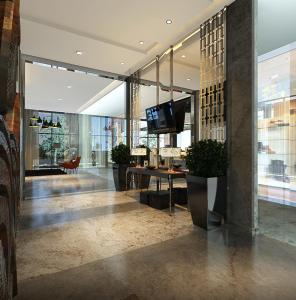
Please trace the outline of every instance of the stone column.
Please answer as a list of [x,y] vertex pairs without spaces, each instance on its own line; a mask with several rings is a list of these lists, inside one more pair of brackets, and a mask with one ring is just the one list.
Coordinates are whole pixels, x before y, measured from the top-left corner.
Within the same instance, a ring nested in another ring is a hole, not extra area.
[[254,232],[257,226],[257,202],[256,198],[257,180],[257,144],[256,140],[257,116],[257,109],[255,93],[255,70],[256,66],[255,47],[255,28],[254,24],[255,8],[255,0],[236,0],[227,9],[226,52],[226,80],[227,116],[227,140],[230,163],[228,175],[228,216],[227,221],[238,226],[247,231]]

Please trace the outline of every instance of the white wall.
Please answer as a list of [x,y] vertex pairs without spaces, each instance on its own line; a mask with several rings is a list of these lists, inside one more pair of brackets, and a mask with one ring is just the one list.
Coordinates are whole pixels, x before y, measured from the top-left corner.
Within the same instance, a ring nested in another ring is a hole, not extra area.
[[286,45],[292,42],[296,41],[296,19],[295,15],[296,11],[296,0],[258,0],[258,12],[257,35],[257,44],[258,54],[261,55],[268,52],[278,48]]

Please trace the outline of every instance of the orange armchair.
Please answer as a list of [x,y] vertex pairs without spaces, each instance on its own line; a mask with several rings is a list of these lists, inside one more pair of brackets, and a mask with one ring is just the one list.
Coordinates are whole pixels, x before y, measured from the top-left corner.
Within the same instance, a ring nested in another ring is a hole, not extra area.
[[81,157],[82,156],[78,156],[75,160],[67,161],[69,162],[64,162],[59,165],[63,168],[65,169],[63,170],[71,170],[75,171],[76,169],[76,172],[78,168],[80,163]]

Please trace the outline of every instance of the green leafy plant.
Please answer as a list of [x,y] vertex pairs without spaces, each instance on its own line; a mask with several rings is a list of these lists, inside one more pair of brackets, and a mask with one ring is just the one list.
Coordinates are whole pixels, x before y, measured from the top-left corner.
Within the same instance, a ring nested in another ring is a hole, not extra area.
[[225,143],[223,143],[213,140],[202,140],[196,143],[195,143],[187,150],[186,163],[187,166],[191,175],[207,178],[213,177],[217,177],[226,175],[226,171],[228,166],[227,152]]
[[114,147],[111,152],[111,158],[114,163],[119,164],[130,164],[131,157],[130,150],[129,146],[128,146],[121,143],[120,144]]

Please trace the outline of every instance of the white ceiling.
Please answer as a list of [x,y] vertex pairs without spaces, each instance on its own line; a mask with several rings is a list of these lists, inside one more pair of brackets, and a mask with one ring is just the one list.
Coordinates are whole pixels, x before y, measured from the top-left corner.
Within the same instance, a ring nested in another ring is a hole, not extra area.
[[[174,85],[180,87],[194,90],[198,90],[200,86],[200,74],[199,70],[200,58],[200,44],[199,40],[195,40],[189,44],[184,46],[178,50],[174,52],[173,77],[173,81]],[[170,84],[170,64],[169,55],[160,62],[160,81],[162,85],[169,86]],[[156,69],[154,63],[153,66],[147,70],[141,73],[141,78],[147,80],[156,81]],[[183,54],[187,57],[182,58]]]
[[[109,86],[113,81],[109,79],[78,73],[60,70],[26,63],[26,75],[25,98],[25,108],[29,109],[77,113],[81,106],[94,97],[100,92]],[[67,86],[71,86],[71,88],[67,88]]]
[[96,115],[114,117],[125,117],[125,98],[126,88],[125,83],[121,82],[113,90],[101,97],[96,99],[96,101],[85,109],[80,111],[83,114],[92,115]]
[[296,6],[296,0],[284,0],[286,1],[278,0],[258,0],[258,7],[257,36],[257,46],[258,54],[261,55],[286,45],[296,41],[296,20],[295,16]]
[[[195,29],[204,21],[213,15],[225,5],[230,4],[232,0],[161,0],[131,0],[127,1],[117,0],[90,0],[86,1],[76,0],[26,0],[21,2],[21,16],[22,36],[21,49],[23,53],[35,56],[127,75],[134,71],[145,62],[161,52]],[[81,56],[77,56],[75,50],[80,50],[85,53]],[[165,19],[172,19],[173,23],[169,25],[165,24]],[[144,41],[144,45],[139,44],[140,40]]]
[[[125,75],[129,75],[169,47],[197,28],[203,22],[234,0],[148,0],[131,0],[127,1],[115,0],[89,0],[85,1],[77,0],[23,0],[21,4],[21,51],[25,54],[72,64]],[[44,68],[29,64],[26,69],[26,108],[70,112],[92,112],[86,108],[101,99],[95,110],[98,115],[121,115],[125,107],[116,100],[110,101],[110,97],[105,96],[121,83],[107,79],[69,72]],[[174,85],[195,90],[199,89],[199,39],[193,39],[174,53]],[[169,85],[169,64],[167,56],[161,64],[160,73],[161,84]],[[142,98],[149,103],[155,104],[155,90],[143,88]],[[155,81],[155,66],[142,74],[142,78]],[[165,24],[166,19],[172,19],[173,23],[169,25]],[[162,92],[160,97],[167,98],[168,93]],[[84,55],[78,56],[76,50],[82,51]],[[66,85],[72,85],[72,89],[65,88]],[[144,41],[143,45],[139,45],[139,41]],[[176,100],[181,95],[175,95]],[[57,101],[61,97],[64,101]],[[187,58],[182,58],[183,53]]]

